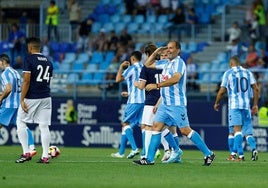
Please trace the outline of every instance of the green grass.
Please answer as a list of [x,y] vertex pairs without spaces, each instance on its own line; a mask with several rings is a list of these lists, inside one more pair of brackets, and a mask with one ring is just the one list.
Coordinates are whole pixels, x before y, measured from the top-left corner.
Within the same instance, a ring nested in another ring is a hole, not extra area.
[[234,162],[226,161],[228,151],[216,151],[216,159],[211,167],[202,166],[203,162],[203,157],[201,152],[197,150],[185,150],[183,156],[183,164],[162,164],[158,158],[156,164],[148,166],[139,166],[132,164],[132,160],[128,159],[116,159],[110,157],[110,153],[118,151],[116,149],[100,148],[76,148],[62,147],[60,156],[56,159],[52,159],[50,164],[38,164],[36,162],[41,153],[41,148],[38,146],[38,154],[31,161],[20,164],[15,163],[16,158],[21,151],[20,146],[0,146],[0,186],[3,188],[16,187],[22,188],[41,187],[45,187],[49,188],[53,187],[76,188],[89,187],[87,188],[99,187],[104,188],[108,187],[121,188],[150,188],[187,187],[205,188],[214,187],[220,188],[231,187],[240,188],[252,187],[256,188],[261,187],[267,187],[268,183],[267,175],[268,171],[267,153],[260,153],[258,161],[254,162],[250,160],[251,153],[245,153],[246,161],[242,162]]

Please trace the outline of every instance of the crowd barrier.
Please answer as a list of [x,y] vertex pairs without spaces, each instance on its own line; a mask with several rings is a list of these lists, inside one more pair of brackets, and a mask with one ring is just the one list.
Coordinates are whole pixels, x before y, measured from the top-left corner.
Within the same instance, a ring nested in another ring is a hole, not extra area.
[[[88,147],[113,148],[117,149],[120,143],[121,129],[121,124],[112,124],[99,123],[101,124],[87,125],[80,125],[74,124],[70,125],[54,124],[50,126],[51,134],[51,145],[56,145],[60,147]],[[197,126],[191,127],[198,132],[212,150],[228,150],[228,145],[227,141],[228,133],[228,128],[226,127],[215,125],[209,126]],[[0,145],[18,145],[19,143],[15,126],[10,126],[8,127],[3,127],[1,130]],[[268,138],[267,137],[268,128],[264,128],[254,127],[254,135],[256,139],[257,146],[257,150],[263,152],[267,151]],[[180,145],[182,149],[197,149],[191,140],[186,137],[179,134]],[[34,125],[28,125],[34,134],[34,138],[36,145],[41,145],[41,139],[40,132],[38,126]],[[134,133],[136,142],[138,147],[142,149],[141,136],[141,132],[139,128],[135,126]],[[244,140],[243,146],[245,150],[251,150]]]
[[[92,99],[91,98],[73,100],[75,109],[77,110],[78,118],[76,123],[67,123],[65,117],[68,98],[53,98],[52,125],[50,126],[51,134],[51,144],[63,147],[107,147],[118,148],[121,134],[121,124],[120,124],[124,110],[126,101],[122,100],[109,99],[105,100]],[[228,136],[227,119],[227,105],[223,103],[220,112],[213,111],[213,102],[199,101],[188,101],[188,114],[190,123],[192,128],[197,131],[206,142],[211,149],[216,150],[228,150],[227,138]],[[19,143],[15,126],[11,125],[10,126],[1,128],[0,141],[0,145],[15,145]],[[259,127],[255,126],[254,129],[254,136],[256,137],[257,145],[257,149],[260,151],[267,151],[267,136],[268,128]],[[180,144],[183,149],[196,149],[195,145],[186,137],[179,134],[180,138]],[[40,132],[38,126],[30,124],[29,127],[33,132],[36,145],[41,144]],[[141,148],[141,134],[140,130],[137,126],[134,130],[135,137],[138,147]],[[244,144],[245,149],[248,150],[248,145]]]

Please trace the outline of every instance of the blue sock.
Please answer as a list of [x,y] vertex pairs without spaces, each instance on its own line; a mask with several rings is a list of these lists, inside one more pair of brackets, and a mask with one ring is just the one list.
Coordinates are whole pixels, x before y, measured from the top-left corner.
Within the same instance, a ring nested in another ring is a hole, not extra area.
[[228,136],[228,145],[230,153],[235,152],[234,149],[234,137],[232,136]]
[[147,158],[149,162],[154,162],[155,154],[161,142],[161,132],[157,132],[159,133],[153,134],[152,135],[149,147],[148,152]]
[[252,151],[255,150],[256,150],[256,142],[255,138],[251,135],[250,135],[246,137],[247,142],[249,145]]
[[125,129],[126,136],[131,146],[132,150],[136,150],[137,148],[133,134],[133,131],[131,127],[130,126],[126,126]]
[[179,139],[178,135],[174,135],[176,136],[173,135],[174,141],[175,139],[175,141],[179,148]]
[[34,140],[33,135],[30,129],[28,128],[27,127],[28,141],[28,146],[33,145],[34,145]]
[[142,151],[141,156],[145,156],[146,153],[145,148],[145,136],[146,132],[143,128],[142,133]]
[[242,148],[243,137],[241,132],[236,132],[234,138],[234,148],[236,148],[239,155],[244,155],[243,146]]
[[191,139],[191,140],[196,146],[204,155],[205,156],[211,155],[212,152],[210,151],[204,141],[201,137],[196,131],[192,131],[189,135],[186,136]]
[[125,133],[122,133],[120,143],[119,150],[119,154],[122,155],[125,153],[125,150],[127,142],[127,138]]
[[169,131],[168,134],[164,136],[164,137],[169,144],[170,147],[173,148],[174,151],[178,151],[179,149],[179,148],[176,141],[175,140],[173,136]]

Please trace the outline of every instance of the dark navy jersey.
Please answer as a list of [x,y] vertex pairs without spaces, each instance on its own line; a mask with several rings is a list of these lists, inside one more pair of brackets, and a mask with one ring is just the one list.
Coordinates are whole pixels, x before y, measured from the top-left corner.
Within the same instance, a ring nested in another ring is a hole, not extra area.
[[23,64],[23,72],[30,73],[31,75],[30,86],[25,98],[32,99],[36,99],[50,97],[50,83],[52,76],[53,72],[53,68],[52,64],[47,58],[47,57],[39,53],[35,53],[37,54],[28,55],[25,59],[24,63]]
[[[159,83],[160,81],[162,70],[156,69],[152,69],[148,68],[145,66],[143,66],[143,67],[140,74],[140,80],[142,80],[146,81],[146,85],[148,84],[155,83]],[[160,92],[158,88],[157,90],[145,91],[145,105],[155,105],[157,102],[160,96]]]

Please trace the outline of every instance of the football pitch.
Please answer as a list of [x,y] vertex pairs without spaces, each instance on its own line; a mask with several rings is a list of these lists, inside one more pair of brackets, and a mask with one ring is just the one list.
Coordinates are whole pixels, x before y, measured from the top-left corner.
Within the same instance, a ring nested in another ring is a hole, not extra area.
[[[118,151],[116,149],[108,148],[80,148],[60,147],[61,155],[57,158],[51,160],[50,164],[40,164],[36,163],[41,154],[41,146],[36,147],[38,152],[31,161],[16,165],[15,161],[21,152],[20,146],[0,146],[0,186],[3,188],[29,188],[33,187],[42,188],[44,187],[49,188],[80,188],[84,187],[93,188],[106,188],[110,187],[115,188],[161,188],[177,187],[186,188],[194,187],[199,188],[208,188],[212,187],[223,188],[227,187],[238,188],[257,187],[268,187],[268,180],[267,176],[268,172],[268,153],[264,152],[259,153],[259,161],[250,161],[251,153],[247,152],[245,154],[246,161],[242,162],[235,162],[227,161],[228,151],[215,151],[216,155],[216,159],[211,167],[203,166],[203,157],[201,152],[197,150],[185,150],[182,159],[183,163],[162,164],[160,160],[163,154],[157,159],[155,165],[144,166],[140,166],[132,164],[132,159],[123,158],[119,159],[110,157],[110,153]],[[131,150],[127,149],[126,154]],[[137,155],[134,159],[138,159]]]

